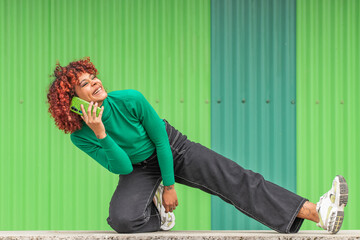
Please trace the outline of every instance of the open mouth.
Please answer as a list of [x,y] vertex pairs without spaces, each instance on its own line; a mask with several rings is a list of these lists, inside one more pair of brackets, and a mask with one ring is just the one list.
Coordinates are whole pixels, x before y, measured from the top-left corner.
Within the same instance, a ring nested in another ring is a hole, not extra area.
[[103,89],[100,87],[97,89],[96,89],[92,95],[96,95]]

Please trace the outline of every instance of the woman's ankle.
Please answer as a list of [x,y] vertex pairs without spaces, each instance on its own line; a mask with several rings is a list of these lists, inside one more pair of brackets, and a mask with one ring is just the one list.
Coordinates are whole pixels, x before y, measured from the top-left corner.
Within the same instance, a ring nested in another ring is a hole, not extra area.
[[306,201],[303,205],[298,214],[297,217],[313,221],[313,222],[318,223],[319,221],[319,216],[317,211],[316,210],[316,204],[312,203],[308,201]]

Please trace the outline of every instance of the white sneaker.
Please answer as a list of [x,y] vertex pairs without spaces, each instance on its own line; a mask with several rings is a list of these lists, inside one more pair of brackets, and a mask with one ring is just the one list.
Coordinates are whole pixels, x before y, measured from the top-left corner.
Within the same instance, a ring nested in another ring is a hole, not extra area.
[[321,197],[316,207],[317,213],[318,211],[320,221],[316,225],[322,228],[333,234],[337,233],[341,228],[344,216],[344,208],[348,201],[348,187],[346,182],[343,176],[337,175],[333,181],[331,189]]
[[154,199],[155,206],[156,206],[160,215],[161,221],[161,230],[167,231],[171,229],[175,226],[175,216],[173,212],[169,212],[167,213],[166,214],[165,209],[162,203],[162,197],[164,189],[164,185],[160,184],[155,194]]

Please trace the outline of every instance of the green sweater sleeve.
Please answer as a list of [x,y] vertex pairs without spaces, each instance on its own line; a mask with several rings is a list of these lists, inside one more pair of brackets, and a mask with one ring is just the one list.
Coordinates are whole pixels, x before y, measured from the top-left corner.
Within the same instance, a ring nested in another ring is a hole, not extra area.
[[71,141],[80,149],[86,153],[90,156],[100,164],[111,172],[117,174],[130,174],[133,170],[132,164],[128,156],[124,150],[118,145],[115,142],[108,134],[105,138],[101,139],[97,139],[98,143],[100,143],[100,146],[82,138],[75,135],[76,134],[71,134]]
[[151,141],[154,143],[157,153],[158,160],[164,185],[166,186],[173,185],[175,182],[174,176],[173,159],[172,153],[169,142],[168,137],[163,120],[160,118],[152,106],[140,92],[132,89],[134,99],[127,102],[129,108],[132,109],[137,118],[139,119],[148,135]]

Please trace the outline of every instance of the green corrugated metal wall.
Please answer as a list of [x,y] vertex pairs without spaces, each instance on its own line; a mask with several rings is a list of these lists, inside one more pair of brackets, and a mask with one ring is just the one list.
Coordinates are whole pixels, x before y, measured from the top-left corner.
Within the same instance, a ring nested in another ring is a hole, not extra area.
[[[49,182],[51,177],[50,172],[50,153],[47,147],[49,142],[48,125],[49,118],[45,106],[45,87],[49,73],[48,56],[48,49],[49,41],[47,37],[49,28],[48,1],[39,1],[33,5],[28,1],[1,1],[0,2],[0,70],[2,74],[0,99],[4,104],[4,110],[1,114],[0,163],[0,193],[1,197],[0,204],[0,230],[35,229],[40,224],[47,229],[49,225],[49,211],[51,204]],[[62,185],[53,185],[54,190],[61,191]],[[43,14],[37,14],[37,10],[43,12]]]
[[[323,194],[330,188],[333,177],[337,174],[342,174],[349,183],[349,202],[346,208],[343,229],[360,229],[360,224],[357,215],[360,211],[359,203],[360,199],[360,180],[358,170],[360,166],[360,150],[358,146],[360,142],[360,116],[359,112],[360,100],[359,96],[360,90],[360,0],[342,0],[322,1],[302,0],[297,2],[297,177],[298,193],[305,196],[314,202],[318,201],[319,195]],[[305,223],[303,229],[319,229],[311,223]]]
[[[222,154],[237,162],[244,167],[260,173],[267,179],[294,192],[296,188],[296,172],[295,133],[296,129],[295,116],[295,39],[295,1],[281,0],[230,1],[212,0],[211,10],[212,22],[212,109],[211,114],[212,118],[212,148]],[[263,225],[249,218],[218,198],[212,196],[212,229],[225,229],[229,230],[244,229],[268,229]]]
[[[213,149],[237,161],[246,167],[263,173],[265,177],[291,190],[297,185],[297,192],[315,202],[327,190],[335,174],[343,174],[349,182],[350,195],[343,229],[360,229],[355,215],[359,210],[355,203],[359,201],[359,178],[356,173],[360,153],[356,145],[359,141],[358,113],[360,85],[359,80],[360,5],[358,0],[300,1],[291,1],[271,0],[240,1],[198,0],[137,0],[133,1],[119,0],[100,1],[0,0],[0,70],[3,74],[0,99],[5,105],[0,120],[0,193],[2,197],[0,207],[0,230],[111,230],[106,221],[109,203],[119,177],[111,174],[71,144],[69,137],[57,130],[47,111],[46,92],[57,59],[62,65],[84,56],[90,56],[100,72],[100,77],[109,91],[130,88],[141,90],[162,118],[166,119],[192,139],[210,147],[210,128]],[[210,229],[212,216],[212,229],[263,229],[264,227],[239,215],[235,209],[214,199],[211,212],[209,195],[177,185],[180,205],[176,211],[177,223],[175,230]],[[294,134],[296,129],[297,184],[292,160],[281,168],[272,163],[295,158]],[[296,101],[289,105],[294,99],[294,19],[296,15]],[[306,223],[302,229],[319,229],[312,223]],[[210,42],[212,54],[212,71],[210,67]],[[294,111],[296,102],[297,107],[296,128]],[[212,104],[212,123],[210,127],[210,109]],[[210,97],[210,81],[214,82]],[[220,216],[226,225],[217,222]]]
[[[1,82],[1,100],[5,106],[1,120],[1,133],[0,191],[2,197],[0,207],[0,230],[98,230],[111,230],[106,221],[110,199],[116,187],[118,176],[111,173],[72,145],[69,137],[58,130],[47,112],[46,97],[46,90],[51,80],[48,76],[52,73],[57,59],[63,66],[73,60],[89,55],[100,72],[99,77],[109,91],[121,89],[133,88],[142,92],[160,115],[192,139],[210,147],[210,2],[202,0],[170,1],[163,0],[107,1],[94,0],[88,1],[12,0],[0,0],[0,48],[0,70],[3,74]],[[176,229],[210,229],[210,196],[197,190],[177,185],[178,195],[180,204],[176,211],[177,219]],[[202,216],[202,222],[193,216]]]

